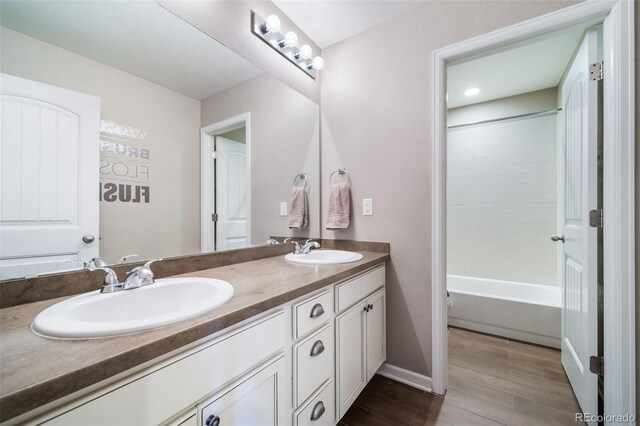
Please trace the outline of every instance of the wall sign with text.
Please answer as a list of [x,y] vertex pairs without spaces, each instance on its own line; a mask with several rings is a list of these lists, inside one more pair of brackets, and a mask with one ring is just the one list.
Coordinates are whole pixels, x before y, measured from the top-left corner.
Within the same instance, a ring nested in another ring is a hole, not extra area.
[[151,153],[149,146],[149,132],[126,124],[120,124],[110,120],[102,120],[101,121],[100,140],[101,147],[100,162],[100,201],[130,203],[150,203],[150,185]]

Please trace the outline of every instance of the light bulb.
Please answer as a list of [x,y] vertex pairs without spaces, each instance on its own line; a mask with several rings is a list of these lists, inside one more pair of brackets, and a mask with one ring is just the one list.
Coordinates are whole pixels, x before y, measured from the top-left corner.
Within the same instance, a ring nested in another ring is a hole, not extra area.
[[312,56],[312,49],[309,45],[305,44],[300,47],[299,53],[299,57],[303,59],[310,59]]
[[284,41],[284,46],[289,47],[294,47],[296,46],[298,42],[298,38],[295,32],[291,31],[290,31],[285,34]]
[[323,58],[317,56],[313,59],[312,64],[312,68],[316,70],[321,70],[324,66],[324,62]]
[[470,97],[470,96],[474,96],[480,93],[480,89],[476,87],[474,87],[467,89],[464,93],[464,95]]
[[264,27],[266,30],[266,32],[276,32],[280,31],[281,27],[281,22],[279,18],[275,15],[269,15],[266,20]]

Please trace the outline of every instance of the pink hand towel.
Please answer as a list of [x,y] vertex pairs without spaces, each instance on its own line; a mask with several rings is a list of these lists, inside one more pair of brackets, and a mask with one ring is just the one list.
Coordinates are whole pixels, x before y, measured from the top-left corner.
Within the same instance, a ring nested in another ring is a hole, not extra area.
[[343,183],[341,184],[331,185],[329,197],[328,212],[326,227],[329,230],[339,230],[348,228],[350,221],[350,189],[348,183]]
[[294,187],[292,191],[290,202],[290,207],[288,217],[288,227],[291,229],[305,229],[308,225],[308,204],[307,195],[304,187]]

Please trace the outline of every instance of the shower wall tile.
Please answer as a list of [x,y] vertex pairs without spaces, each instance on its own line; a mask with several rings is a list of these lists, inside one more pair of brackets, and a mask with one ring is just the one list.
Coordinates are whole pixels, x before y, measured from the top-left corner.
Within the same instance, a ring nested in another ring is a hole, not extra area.
[[557,230],[557,209],[556,116],[544,116],[452,129],[448,133],[448,186],[447,265],[449,274],[550,285],[557,285],[557,245],[549,239]]

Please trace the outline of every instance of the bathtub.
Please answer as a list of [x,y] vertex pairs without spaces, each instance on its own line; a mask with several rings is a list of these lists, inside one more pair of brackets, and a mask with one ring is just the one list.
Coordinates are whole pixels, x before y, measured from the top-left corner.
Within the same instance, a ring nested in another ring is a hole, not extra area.
[[561,287],[451,275],[447,275],[447,286],[449,294],[448,321],[449,325],[552,347],[560,348],[561,338]]

